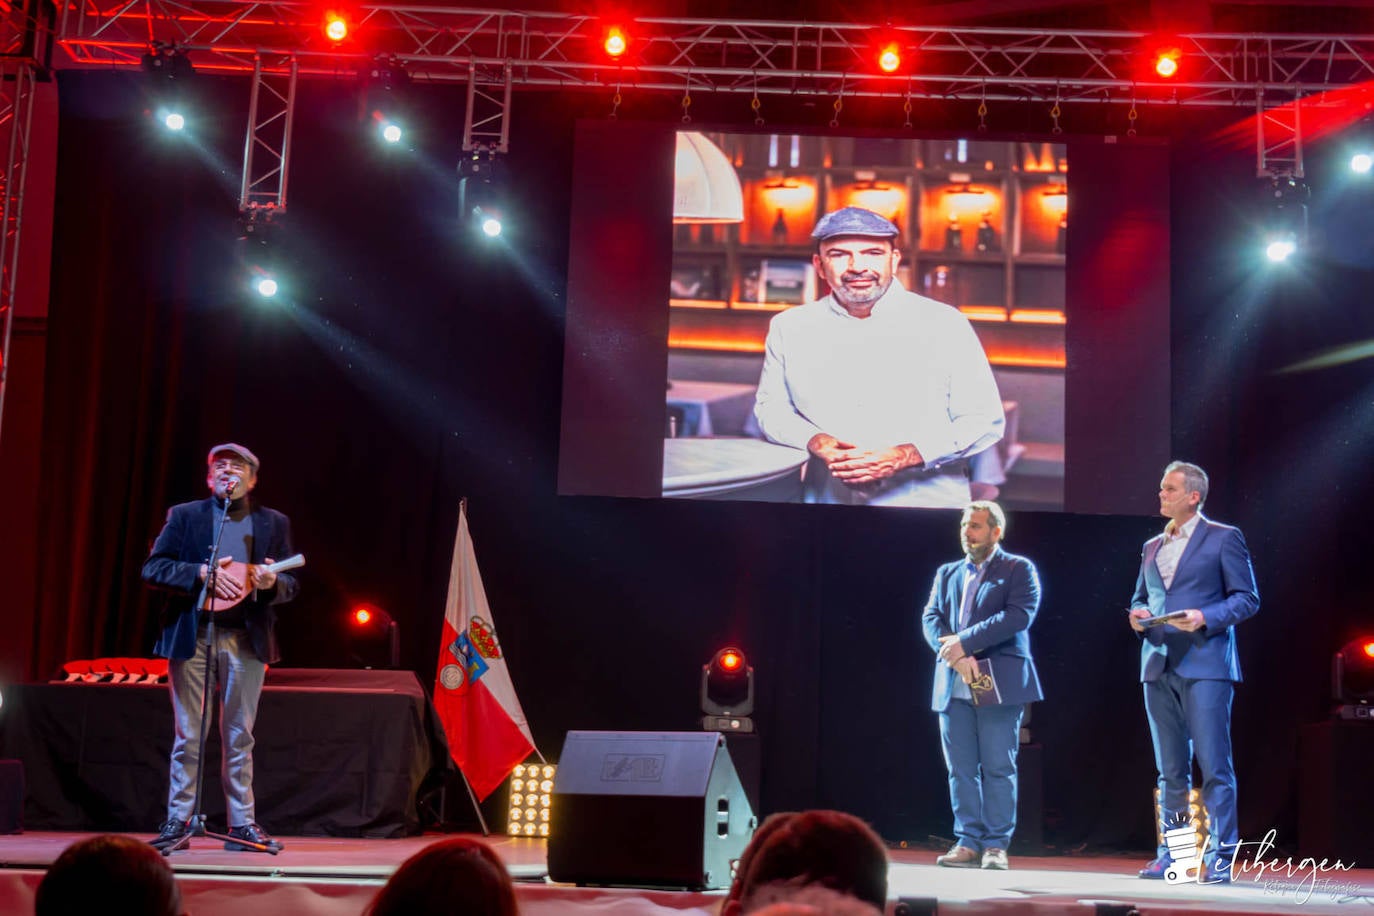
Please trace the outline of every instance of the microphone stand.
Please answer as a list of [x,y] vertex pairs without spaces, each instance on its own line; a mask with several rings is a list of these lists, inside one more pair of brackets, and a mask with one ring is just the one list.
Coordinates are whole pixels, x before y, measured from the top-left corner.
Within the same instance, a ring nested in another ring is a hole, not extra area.
[[[204,601],[197,611],[199,617],[197,631],[202,620],[206,626],[206,653],[198,743],[197,771],[192,815],[187,823],[187,829],[180,839],[161,850],[163,857],[189,846],[192,837],[205,837],[225,843],[233,843],[246,848],[275,855],[279,852],[279,848],[208,830],[205,826],[205,816],[202,811],[202,799],[205,765],[205,753],[210,715],[213,710],[211,697],[218,699],[216,667],[215,611],[212,606],[218,581],[220,544],[230,508],[233,484],[223,496],[223,506],[218,518],[207,564]],[[223,709],[221,704],[220,713],[222,718]]]

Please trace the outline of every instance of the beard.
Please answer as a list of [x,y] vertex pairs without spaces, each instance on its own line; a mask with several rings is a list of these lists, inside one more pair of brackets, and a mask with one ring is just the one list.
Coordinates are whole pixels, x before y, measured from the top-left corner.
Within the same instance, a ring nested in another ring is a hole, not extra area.
[[[871,305],[880,299],[889,289],[892,281],[890,276],[885,283],[878,275],[870,273],[846,274],[841,276],[839,284],[832,285],[832,294],[843,305],[849,306],[860,305]],[[872,280],[872,285],[866,288],[850,289],[844,285],[846,281],[852,282],[857,280]]]

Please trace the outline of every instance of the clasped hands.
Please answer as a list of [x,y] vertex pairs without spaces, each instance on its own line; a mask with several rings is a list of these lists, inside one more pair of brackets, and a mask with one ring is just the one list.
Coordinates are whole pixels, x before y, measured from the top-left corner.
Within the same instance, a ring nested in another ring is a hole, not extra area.
[[832,476],[849,485],[860,485],[873,483],[890,477],[904,468],[919,466],[925,462],[915,445],[903,444],[880,450],[866,449],[824,433],[818,433],[810,439],[807,446],[810,453],[825,461]]
[[938,650],[938,659],[958,673],[965,684],[972,684],[977,676],[977,665],[973,657],[966,654],[963,648],[960,638],[956,635],[948,635],[940,637],[940,646]]
[[[1174,627],[1183,632],[1193,632],[1206,627],[1205,617],[1199,609],[1186,609],[1186,618],[1165,625]],[[1141,621],[1154,616],[1148,608],[1136,607],[1128,611],[1128,617],[1131,628],[1140,634],[1146,630]]]
[[[229,557],[222,557],[217,560],[218,568],[215,579],[215,597],[224,600],[233,600],[242,597],[250,582],[253,589],[268,589],[274,586],[277,578],[276,572],[264,565],[247,564],[247,579],[240,579],[230,567],[234,560]],[[203,581],[208,578],[208,568],[206,564],[201,564],[198,577]],[[269,565],[275,561],[268,557],[265,562]]]

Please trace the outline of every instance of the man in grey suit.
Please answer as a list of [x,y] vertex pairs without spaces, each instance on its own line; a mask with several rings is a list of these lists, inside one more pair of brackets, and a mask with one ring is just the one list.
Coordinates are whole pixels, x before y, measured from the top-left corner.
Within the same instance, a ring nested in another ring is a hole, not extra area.
[[[1239,837],[1230,729],[1234,686],[1241,678],[1234,626],[1258,612],[1259,596],[1245,539],[1237,528],[1214,522],[1200,514],[1209,486],[1207,474],[1195,464],[1175,461],[1166,467],[1159,490],[1160,514],[1169,519],[1164,531],[1145,543],[1128,621],[1142,642],[1140,675],[1156,759],[1161,800],[1161,832],[1186,823],[1194,752],[1203,777],[1202,798],[1210,818],[1211,834],[1199,883],[1228,883]],[[1138,873],[1143,879],[1165,878],[1172,863],[1167,845],[1160,844],[1156,857]],[[1171,615],[1167,624],[1153,619]]]
[[965,558],[939,568],[923,616],[923,634],[937,657],[931,706],[939,715],[942,744],[948,769],[956,845],[936,860],[939,866],[1006,870],[1008,866],[1006,851],[1015,829],[1017,806],[1017,757],[1024,704],[1044,698],[1031,655],[1028,631],[1040,606],[1040,588],[1036,569],[1028,559],[1002,551],[999,544],[1007,525],[1002,508],[992,501],[975,501],[963,511],[960,532]]

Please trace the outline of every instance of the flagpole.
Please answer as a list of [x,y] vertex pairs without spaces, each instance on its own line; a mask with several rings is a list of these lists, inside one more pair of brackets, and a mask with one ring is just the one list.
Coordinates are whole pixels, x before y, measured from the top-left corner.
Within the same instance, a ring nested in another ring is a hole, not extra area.
[[484,817],[478,800],[461,768],[455,768],[458,772],[466,790],[482,830],[483,836],[490,837],[490,831]]

